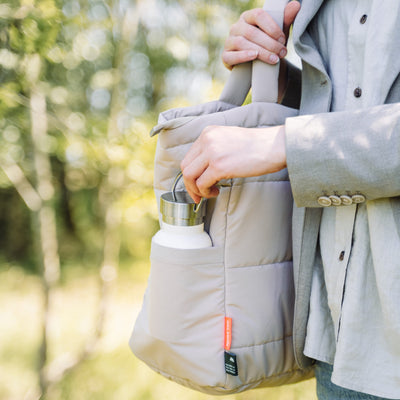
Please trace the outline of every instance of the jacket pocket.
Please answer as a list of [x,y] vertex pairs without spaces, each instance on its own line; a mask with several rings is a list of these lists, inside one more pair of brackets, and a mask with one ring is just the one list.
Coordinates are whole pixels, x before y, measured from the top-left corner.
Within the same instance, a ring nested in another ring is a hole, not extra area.
[[199,341],[199,345],[205,340],[204,335],[209,335],[212,340],[220,336],[221,324],[221,317],[224,313],[224,283],[223,248],[213,247],[202,249],[178,249],[165,247],[153,242],[151,252],[151,268],[149,282],[149,330],[151,335],[161,340],[171,342]]

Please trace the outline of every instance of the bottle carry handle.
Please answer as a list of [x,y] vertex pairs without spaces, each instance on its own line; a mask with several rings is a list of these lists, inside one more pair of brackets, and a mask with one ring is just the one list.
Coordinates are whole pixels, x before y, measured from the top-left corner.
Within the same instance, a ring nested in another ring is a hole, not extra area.
[[[176,193],[176,188],[180,179],[181,179],[183,175],[181,171],[180,171],[175,178],[173,183],[171,191],[172,195],[173,201],[177,202]],[[204,200],[204,198],[202,197],[199,203],[195,205],[193,210],[196,214],[201,208],[202,204]]]

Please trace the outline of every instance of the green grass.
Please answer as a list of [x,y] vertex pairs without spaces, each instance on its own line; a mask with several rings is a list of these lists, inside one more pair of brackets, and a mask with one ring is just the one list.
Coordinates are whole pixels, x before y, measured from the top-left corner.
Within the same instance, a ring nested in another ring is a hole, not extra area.
[[[132,355],[128,346],[128,341],[141,301],[145,287],[142,279],[132,271],[124,270],[116,281],[111,291],[104,334],[93,356],[67,375],[65,379],[54,386],[43,400],[208,400],[212,399],[249,400],[316,400],[314,380],[278,388],[252,390],[238,395],[212,397],[180,386],[156,374]],[[35,371],[37,360],[37,351],[40,341],[40,322],[42,298],[40,290],[40,283],[37,277],[26,274],[18,267],[5,267],[0,269],[0,400],[27,400],[34,399],[37,392],[37,375]],[[87,337],[92,331],[98,295],[97,278],[92,273],[88,274],[80,268],[70,268],[61,285],[55,290],[53,299],[50,349],[50,357],[67,359],[83,346]]]

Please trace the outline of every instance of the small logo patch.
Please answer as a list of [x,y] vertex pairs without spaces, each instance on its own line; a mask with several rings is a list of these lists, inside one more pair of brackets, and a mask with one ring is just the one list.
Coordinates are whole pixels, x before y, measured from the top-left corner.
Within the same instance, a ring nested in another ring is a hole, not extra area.
[[225,359],[225,369],[226,373],[234,376],[238,376],[237,356],[235,354],[225,351],[224,355]]

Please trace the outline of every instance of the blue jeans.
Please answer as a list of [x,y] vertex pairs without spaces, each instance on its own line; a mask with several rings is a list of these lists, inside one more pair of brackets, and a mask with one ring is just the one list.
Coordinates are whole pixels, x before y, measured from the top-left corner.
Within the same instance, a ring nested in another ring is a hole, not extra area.
[[317,384],[317,395],[319,400],[388,400],[381,397],[374,396],[343,388],[336,385],[331,382],[332,369],[333,369],[331,365],[318,361],[317,360],[315,372]]

